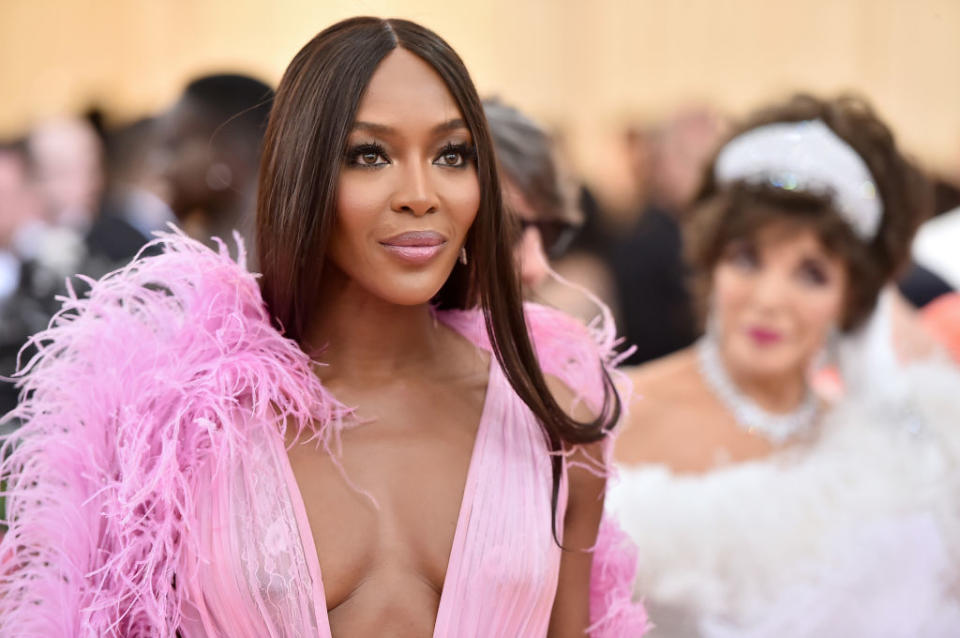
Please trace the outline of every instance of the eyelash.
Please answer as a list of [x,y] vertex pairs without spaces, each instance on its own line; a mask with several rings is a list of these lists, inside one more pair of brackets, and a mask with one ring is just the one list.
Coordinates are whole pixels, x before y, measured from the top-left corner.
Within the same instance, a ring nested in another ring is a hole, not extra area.
[[828,276],[821,267],[811,263],[807,263],[802,265],[799,272],[799,276],[806,282],[812,285],[819,286],[825,285],[829,280]]
[[356,145],[349,149],[346,155],[348,165],[367,169],[378,168],[385,164],[379,162],[370,164],[359,161],[360,156],[371,154],[379,158],[387,159],[385,149],[379,143],[373,142]]
[[[375,142],[356,145],[349,149],[346,155],[348,165],[356,167],[372,169],[381,167],[390,161],[383,146]],[[458,154],[461,160],[460,164],[436,164],[450,168],[464,168],[477,157],[474,147],[465,143],[447,143],[439,152],[434,160],[435,164],[439,158],[449,154]],[[358,160],[364,155],[374,155],[387,161],[370,164]]]
[[445,166],[452,168],[464,168],[472,161],[476,159],[476,151],[473,147],[465,143],[447,143],[441,150],[437,156],[439,158],[449,154],[458,154],[462,161],[458,164],[445,164]]

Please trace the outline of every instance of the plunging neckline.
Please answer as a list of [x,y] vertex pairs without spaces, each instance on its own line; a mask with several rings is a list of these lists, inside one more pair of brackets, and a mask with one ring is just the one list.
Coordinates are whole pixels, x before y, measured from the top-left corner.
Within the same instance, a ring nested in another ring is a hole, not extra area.
[[[306,512],[306,507],[281,436],[276,438],[280,446],[280,460],[289,496],[296,520],[296,526],[307,567],[312,583],[311,591],[320,638],[332,638],[332,632],[327,608],[318,552]],[[473,444],[462,496],[459,506],[456,525],[448,558],[437,611],[437,619],[446,604],[449,578],[457,556],[456,548],[462,544],[462,535],[467,533],[466,522],[471,511],[473,498],[476,492],[478,458],[482,451],[483,436],[491,407],[496,372],[499,368],[496,359],[491,352],[484,400]],[[436,638],[436,618],[433,635]]]

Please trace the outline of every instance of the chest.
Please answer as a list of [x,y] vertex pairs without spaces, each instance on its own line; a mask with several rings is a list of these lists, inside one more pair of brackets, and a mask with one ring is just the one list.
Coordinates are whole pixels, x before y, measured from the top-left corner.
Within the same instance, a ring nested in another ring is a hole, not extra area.
[[652,463],[668,465],[674,472],[687,473],[701,473],[721,465],[761,459],[769,456],[774,450],[773,444],[762,436],[748,431],[742,427],[721,407],[707,400],[674,404],[669,411],[651,411],[646,421],[636,434],[637,440],[632,443],[640,458],[629,460],[640,464]]
[[441,395],[426,388],[385,387],[376,392],[361,392],[345,399],[357,407],[357,423],[341,433],[341,453],[335,457],[310,443],[293,446],[287,454],[303,500],[323,577],[328,609],[334,609],[357,595],[367,583],[380,582],[380,591],[390,583],[399,590],[408,590],[412,582],[438,599],[444,582],[483,408],[483,391]]

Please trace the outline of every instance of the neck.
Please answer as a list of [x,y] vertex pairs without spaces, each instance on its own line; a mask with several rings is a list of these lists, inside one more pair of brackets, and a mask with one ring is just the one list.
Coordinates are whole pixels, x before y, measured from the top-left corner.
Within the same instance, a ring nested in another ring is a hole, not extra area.
[[796,409],[802,404],[808,393],[808,385],[804,369],[790,369],[778,374],[765,373],[761,374],[752,374],[746,371],[738,370],[729,364],[729,359],[721,353],[721,357],[731,379],[742,394],[748,397],[760,407],[772,413],[788,413]]
[[325,365],[316,371],[324,382],[362,380],[366,383],[392,379],[411,369],[421,368],[435,359],[438,347],[438,327],[429,305],[402,306],[389,303],[365,290],[328,262],[325,266],[323,289],[320,296],[323,301],[305,335],[305,343],[309,349],[320,350],[316,355]]

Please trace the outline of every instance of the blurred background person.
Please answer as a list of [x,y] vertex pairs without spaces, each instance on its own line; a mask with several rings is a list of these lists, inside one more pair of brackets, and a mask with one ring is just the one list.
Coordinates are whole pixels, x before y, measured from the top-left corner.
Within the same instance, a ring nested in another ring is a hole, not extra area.
[[[18,240],[44,217],[40,198],[29,175],[29,160],[25,139],[0,144],[0,377],[12,375],[16,367],[17,354],[26,338],[44,326],[47,314],[36,301],[22,292],[25,258],[20,249]],[[0,382],[0,416],[16,406],[16,391],[10,383]]]
[[[925,223],[920,229],[914,242],[913,251],[916,261],[942,276],[954,290],[960,287],[960,204],[950,202],[955,205],[950,208],[942,208],[936,216]],[[949,189],[950,185],[944,184],[944,190]]]
[[153,233],[164,228],[176,219],[167,203],[168,195],[165,182],[160,174],[155,118],[147,117],[118,127],[108,132],[106,146],[107,185],[101,212],[86,239],[89,251],[103,263],[95,267],[102,274],[129,261],[149,241],[153,239]]
[[217,74],[198,78],[190,82],[177,102],[157,119],[157,133],[161,150],[160,169],[169,205],[179,222],[190,235],[206,240],[214,236],[229,239],[235,229],[240,232],[248,246],[252,246],[252,215],[255,203],[256,183],[262,139],[274,93],[268,85],[254,78],[238,74]]
[[[706,317],[706,334],[692,347],[630,371],[640,396],[615,447],[622,478],[608,496],[608,505],[640,548],[637,593],[645,598],[664,636],[893,637],[954,635],[960,616],[956,587],[960,573],[960,443],[959,370],[939,358],[904,360],[901,340],[915,339],[892,282],[909,257],[911,237],[931,205],[928,184],[898,150],[891,132],[864,101],[850,98],[826,100],[802,96],[757,112],[710,162],[686,223],[687,250]],[[812,373],[836,357],[843,388],[831,405],[815,392]]]
[[632,129],[627,131],[628,145],[641,197],[637,204],[639,213],[634,216],[635,221],[612,242],[609,259],[616,282],[617,300],[621,319],[620,328],[627,344],[637,347],[626,363],[637,364],[667,355],[691,344],[697,335],[693,307],[687,283],[688,275],[684,262],[680,226],[680,215],[694,194],[704,166],[725,129],[725,121],[714,110],[704,107],[690,107],[682,110],[653,130]]
[[591,296],[595,295],[606,302],[612,297],[612,283],[604,262],[588,252],[571,249],[583,227],[585,218],[581,190],[570,171],[560,160],[554,140],[537,123],[514,107],[493,98],[484,101],[484,109],[493,137],[506,207],[516,216],[520,226],[520,237],[516,251],[525,296],[529,299],[555,307],[586,322],[591,320],[599,313],[599,308]]
[[104,186],[103,145],[97,131],[89,121],[77,117],[69,118],[56,118],[42,123],[31,131],[27,143],[35,186],[42,199],[45,220],[50,226],[69,228],[82,234],[88,230],[97,214]]
[[83,239],[96,220],[104,188],[103,145],[98,133],[89,120],[78,117],[62,117],[45,121],[30,131],[27,140],[29,175],[40,202],[41,215],[17,234],[17,249],[26,264],[22,283],[31,297],[50,299],[61,290],[65,277],[83,271],[82,264],[87,254]]
[[937,181],[936,201],[939,214],[922,225],[913,244],[913,254],[917,263],[927,265],[933,270],[941,274],[954,290],[950,293],[942,294],[923,307],[921,313],[921,322],[937,340],[944,345],[956,362],[960,363],[960,293],[955,292],[960,285],[960,201],[960,189],[944,178]]

